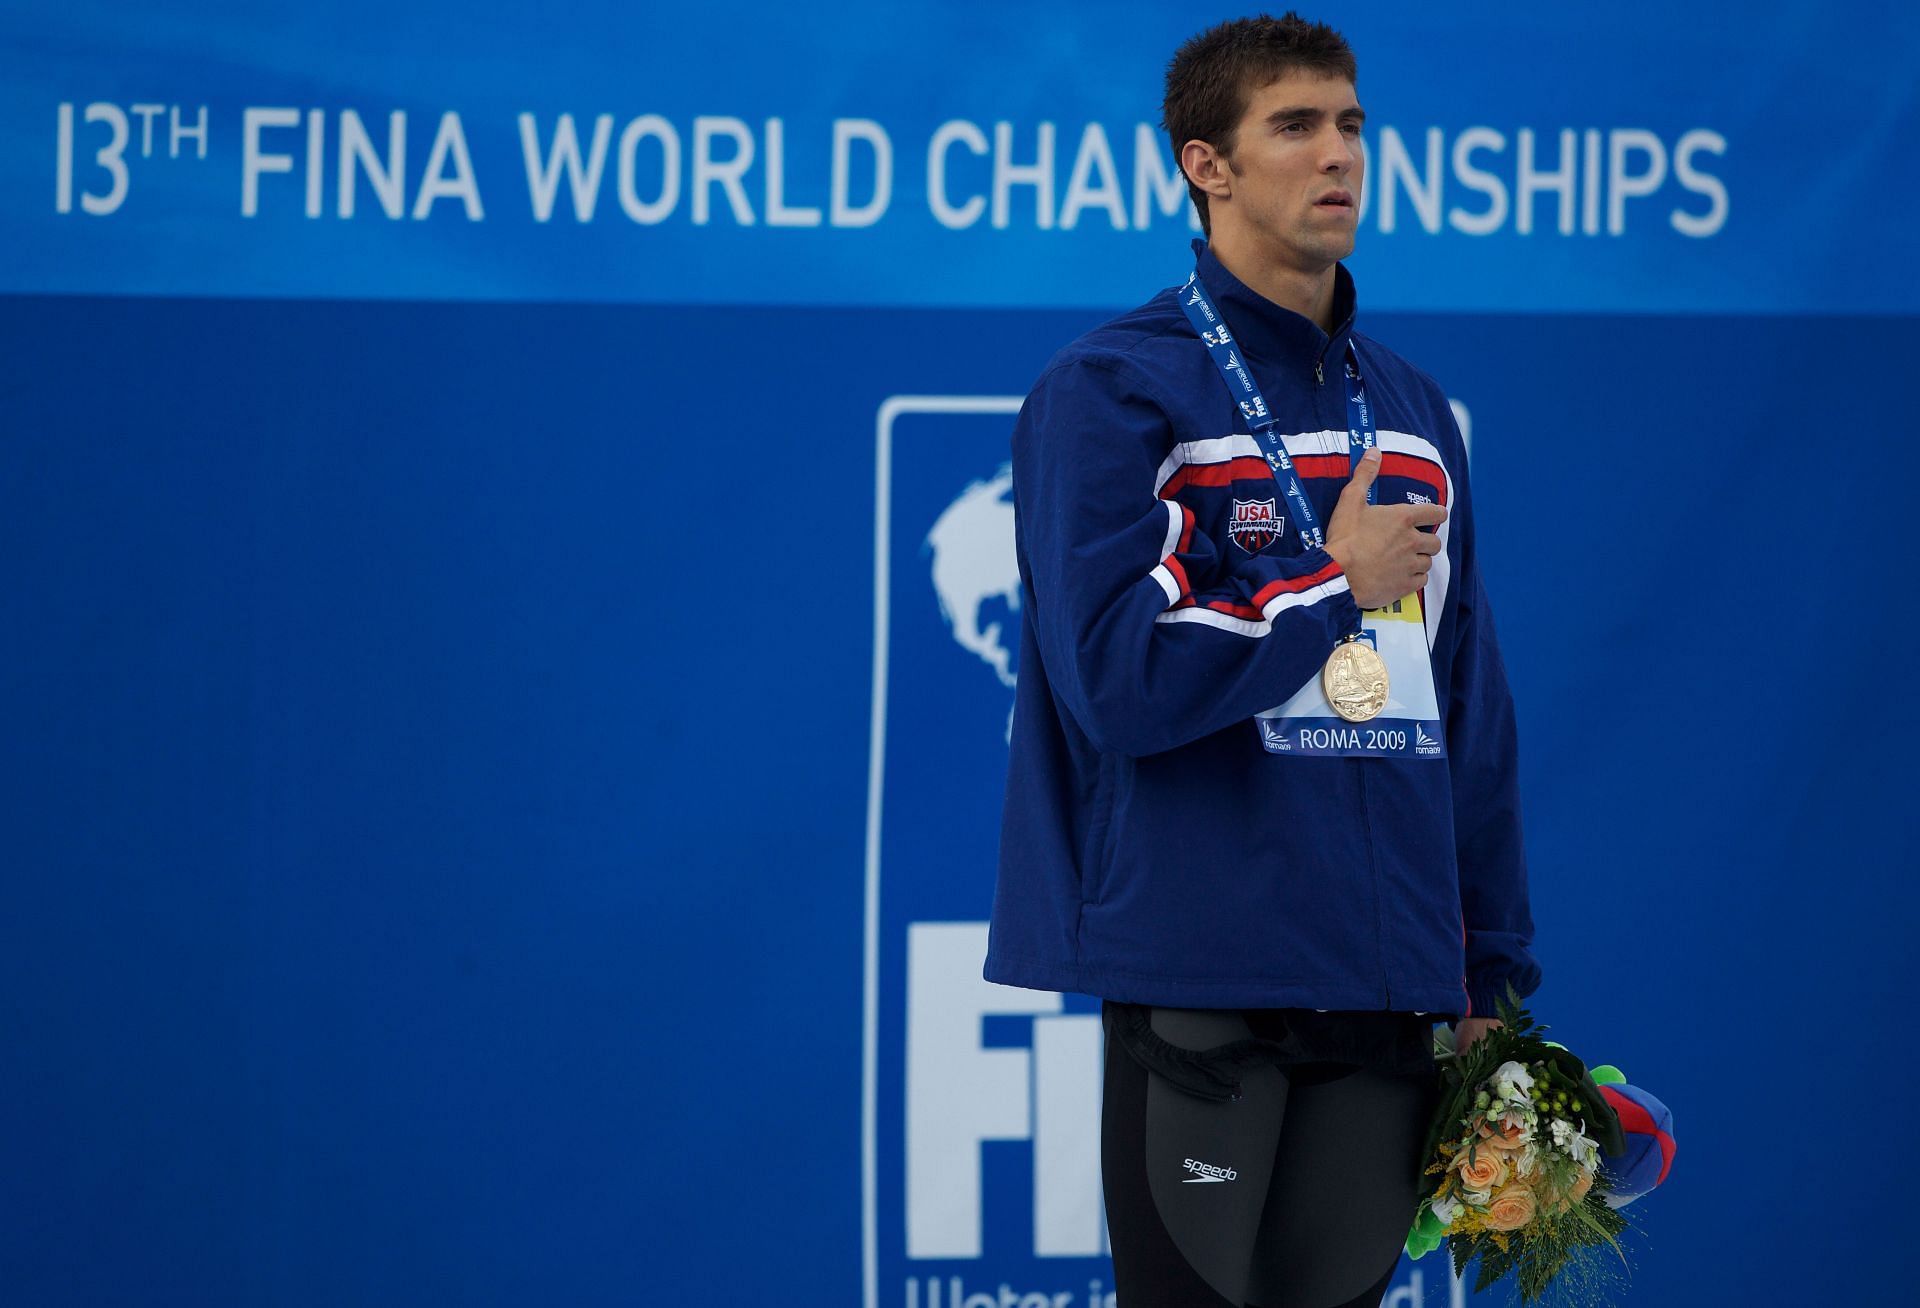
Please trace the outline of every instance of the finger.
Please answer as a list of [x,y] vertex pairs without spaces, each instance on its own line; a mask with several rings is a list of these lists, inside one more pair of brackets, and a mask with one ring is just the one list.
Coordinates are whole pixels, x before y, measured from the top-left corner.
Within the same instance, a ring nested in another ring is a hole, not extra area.
[[1376,447],[1367,451],[1354,467],[1350,481],[1342,493],[1342,498],[1353,496],[1364,498],[1378,474],[1382,457],[1380,448]]
[[1443,544],[1436,535],[1423,532],[1416,532],[1413,544],[1413,548],[1417,554],[1429,556],[1436,554],[1444,548]]
[[1406,506],[1407,520],[1417,526],[1432,526],[1445,522],[1449,513],[1445,506],[1429,504],[1413,504]]

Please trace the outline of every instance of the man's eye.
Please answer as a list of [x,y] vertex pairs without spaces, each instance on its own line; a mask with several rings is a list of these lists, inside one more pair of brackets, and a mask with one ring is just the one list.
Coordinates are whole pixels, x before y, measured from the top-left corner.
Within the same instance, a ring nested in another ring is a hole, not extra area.
[[1305,130],[1305,124],[1300,122],[1290,122],[1283,125],[1282,131],[1291,132],[1297,130]]
[[1342,126],[1342,131],[1350,135],[1359,136],[1361,131],[1360,125],[1356,123],[1347,123]]

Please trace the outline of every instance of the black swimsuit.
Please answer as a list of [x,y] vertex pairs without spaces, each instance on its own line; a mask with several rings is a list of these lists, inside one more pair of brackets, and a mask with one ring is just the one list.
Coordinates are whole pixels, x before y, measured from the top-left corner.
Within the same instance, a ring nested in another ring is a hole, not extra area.
[[1439,1095],[1431,1041],[1435,1015],[1394,1012],[1320,1012],[1308,1009],[1216,1010],[1157,1009],[1108,1001],[1102,1006],[1107,1042],[1102,1131],[1103,1178],[1119,1302],[1166,1308],[1375,1308],[1388,1287],[1415,1212],[1427,1126]]

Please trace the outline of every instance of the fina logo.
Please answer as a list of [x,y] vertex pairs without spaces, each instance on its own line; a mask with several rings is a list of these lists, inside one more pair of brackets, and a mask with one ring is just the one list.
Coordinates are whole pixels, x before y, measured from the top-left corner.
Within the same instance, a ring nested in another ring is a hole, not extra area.
[[[1104,1043],[1099,1012],[1061,994],[997,985],[982,977],[989,923],[947,920],[961,897],[917,863],[917,840],[907,838],[905,877],[882,877],[883,840],[869,839],[862,1082],[861,1228],[863,1308],[980,1308],[980,1282],[1000,1288],[995,1304],[1029,1303],[1045,1288],[1047,1304],[1058,1305],[1064,1285],[1076,1308],[1111,1308],[1112,1295],[1085,1292],[1109,1252],[1098,1155]],[[1001,795],[990,786],[952,786],[952,757],[987,774],[1006,753],[997,728],[1017,683],[1021,593],[1015,546],[1011,471],[1004,463],[992,479],[972,479],[940,512],[920,547],[929,570],[881,567],[903,549],[884,533],[876,553],[876,668],[893,673],[893,702],[928,711],[937,735],[971,719],[970,742],[953,755],[886,748],[886,689],[875,695],[876,767],[870,774],[870,836],[899,796],[929,795],[966,810],[962,848],[981,842],[986,861],[964,857],[972,885],[991,888],[992,829]],[[875,516],[883,534],[894,485],[921,485],[920,469],[943,470],[960,482],[972,457],[1005,459],[1005,421],[1019,406],[1019,397],[936,397],[890,399],[879,426],[880,467],[911,469],[909,479],[881,478]],[[969,425],[980,455],[942,439],[907,438],[886,424],[898,413],[979,414]],[[949,639],[965,656],[953,672]],[[915,664],[934,666],[922,676],[904,672]]]
[[[918,922],[910,923],[907,942],[906,1117],[906,1253],[909,1260],[979,1259],[988,1255],[986,1150],[993,1141],[1030,1141],[1029,1203],[1016,1228],[1025,1251],[1002,1243],[1000,1257],[1028,1253],[1037,1258],[1093,1258],[1108,1253],[1099,1156],[1103,1036],[1099,1014],[1065,1012],[1061,995],[997,985],[980,976],[989,933],[986,922]],[[1016,1045],[986,1039],[988,1017],[1018,1020],[1027,1037]]]
[[1256,501],[1236,499],[1232,501],[1229,525],[1229,535],[1233,542],[1249,554],[1259,554],[1282,535],[1285,521],[1277,515],[1277,500],[1270,499]]

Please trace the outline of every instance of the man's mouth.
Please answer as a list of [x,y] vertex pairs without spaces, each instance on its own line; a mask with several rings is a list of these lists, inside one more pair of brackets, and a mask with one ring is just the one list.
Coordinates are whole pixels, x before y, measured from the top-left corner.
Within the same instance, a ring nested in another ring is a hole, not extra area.
[[1317,202],[1318,206],[1345,208],[1353,208],[1353,201],[1350,193],[1343,191],[1336,191],[1324,196]]

